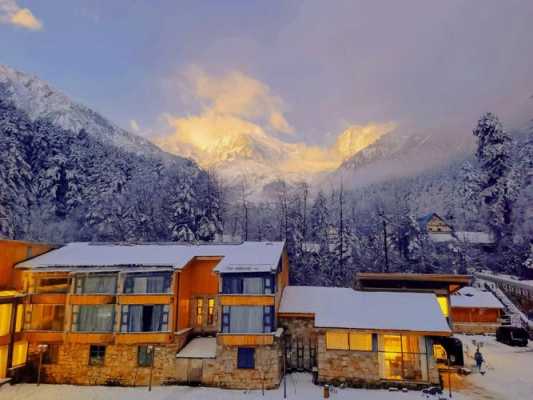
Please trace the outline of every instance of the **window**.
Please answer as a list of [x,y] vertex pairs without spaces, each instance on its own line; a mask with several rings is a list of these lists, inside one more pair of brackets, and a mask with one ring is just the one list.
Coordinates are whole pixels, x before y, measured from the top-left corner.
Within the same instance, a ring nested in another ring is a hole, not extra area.
[[254,369],[255,367],[255,349],[253,348],[245,348],[239,347],[238,349],[237,366],[238,368],[243,369]]
[[349,338],[347,332],[342,332],[326,331],[326,348],[334,350],[349,350]]
[[6,378],[7,368],[7,367],[8,346],[4,345],[0,347],[0,379]]
[[446,296],[437,296],[437,298],[441,311],[445,317],[448,317],[448,300]]
[[350,332],[349,336],[349,340],[350,350],[359,351],[373,351],[372,340],[372,334],[368,333],[360,333]]
[[31,307],[31,317],[29,329],[34,330],[63,331],[64,327],[65,305],[36,304],[32,304]]
[[168,331],[168,321],[169,305],[122,305],[121,322],[121,332],[147,332]]
[[116,288],[117,278],[116,274],[112,274],[100,275],[92,274],[94,275],[76,276],[76,294],[112,294],[116,293]]
[[152,365],[153,355],[153,351],[149,351],[149,346],[144,345],[142,346],[138,346],[138,352],[137,363],[139,367],[149,367]]
[[113,332],[114,316],[114,305],[82,305],[80,306],[73,306],[73,331],[80,332]]
[[269,306],[226,306],[223,307],[222,324],[222,330],[226,333],[266,333],[271,332],[275,329],[274,322],[274,314],[273,307]]
[[379,359],[380,373],[382,378],[390,380],[403,380],[428,381],[427,365],[426,346],[425,337],[421,337],[412,335],[379,335]]
[[100,366],[104,365],[105,358],[106,346],[96,345],[92,345],[90,346],[89,357],[89,365],[94,366]]
[[203,298],[197,298],[196,301],[196,324],[197,326],[201,326],[203,321],[203,313],[204,303]]
[[11,315],[13,306],[9,303],[5,303],[7,304],[0,304],[0,336],[4,336],[9,334],[10,333],[11,325]]
[[274,275],[246,276],[225,275],[223,277],[223,286],[222,290],[224,294],[270,294],[274,293]]
[[55,278],[38,278],[36,282],[35,289],[35,293],[66,293],[69,291],[70,281],[69,277],[57,277]]
[[12,364],[13,367],[23,366],[26,362],[27,356],[28,342],[24,341],[19,341],[14,343],[13,349]]
[[24,321],[24,305],[22,304],[18,304],[16,310],[16,315],[15,332],[18,333],[22,331],[22,329]]
[[56,364],[58,363],[59,353],[59,345],[55,344],[49,344],[48,343],[47,348],[43,354],[43,364]]
[[207,319],[207,323],[208,325],[212,325],[214,323],[215,307],[215,299],[213,298],[208,298],[208,302]]
[[167,293],[170,291],[171,277],[171,273],[153,273],[151,274],[128,274],[125,279],[124,284],[124,293]]

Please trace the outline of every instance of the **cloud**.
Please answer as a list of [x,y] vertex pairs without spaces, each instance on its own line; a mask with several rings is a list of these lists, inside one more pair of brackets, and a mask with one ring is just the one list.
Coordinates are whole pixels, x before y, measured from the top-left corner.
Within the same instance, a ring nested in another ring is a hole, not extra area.
[[191,158],[206,168],[218,165],[245,160],[271,166],[281,174],[297,174],[318,173],[334,170],[347,158],[371,144],[397,127],[394,123],[370,123],[363,125],[354,125],[343,131],[331,145],[318,146],[300,142],[287,142],[274,133],[293,133],[294,129],[283,115],[284,104],[281,98],[273,94],[267,85],[238,71],[231,72],[220,77],[210,76],[198,68],[192,68],[181,76],[180,89],[189,88],[185,91],[189,96],[186,101],[200,104],[200,110],[196,115],[180,116],[169,114],[163,116],[171,132],[158,137],[154,140],[160,147],[169,152]]
[[33,15],[31,11],[27,8],[21,8],[15,0],[0,0],[0,23],[10,24],[31,30],[41,30],[43,26],[42,22]]

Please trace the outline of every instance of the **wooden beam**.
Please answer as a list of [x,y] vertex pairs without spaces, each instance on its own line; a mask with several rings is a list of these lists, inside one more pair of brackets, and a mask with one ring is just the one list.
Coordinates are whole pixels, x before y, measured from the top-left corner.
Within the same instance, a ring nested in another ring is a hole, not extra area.
[[117,297],[117,303],[120,304],[173,304],[173,295],[168,295],[146,294],[142,295],[121,295]]
[[29,301],[33,304],[65,304],[66,302],[67,295],[66,294],[54,293],[50,293],[48,294],[35,294],[31,295],[31,300]]
[[219,295],[219,303],[223,306],[239,306],[237,305],[245,306],[249,305],[256,306],[263,306],[274,305],[275,299],[274,295],[266,295],[268,296],[260,295]]
[[271,334],[256,335],[250,334],[251,335],[243,334],[219,334],[217,337],[220,344],[230,346],[256,346],[269,345],[273,344],[274,336]]
[[116,334],[115,339],[116,344],[141,344],[164,343],[171,343],[173,340],[173,333],[157,332],[139,332],[137,333],[124,333]]
[[101,344],[106,344],[113,343],[114,339],[113,333],[93,333],[89,332],[85,333],[81,332],[69,332],[67,334],[66,341],[70,343]]
[[62,332],[55,332],[33,331],[24,331],[24,337],[28,342],[35,343],[40,343],[38,342],[46,343],[50,343],[63,342],[65,334]]
[[73,305],[87,305],[108,304],[115,304],[115,295],[70,295],[69,298],[69,303]]
[[307,318],[312,319],[316,316],[315,315],[314,313],[279,313],[277,314],[278,318]]

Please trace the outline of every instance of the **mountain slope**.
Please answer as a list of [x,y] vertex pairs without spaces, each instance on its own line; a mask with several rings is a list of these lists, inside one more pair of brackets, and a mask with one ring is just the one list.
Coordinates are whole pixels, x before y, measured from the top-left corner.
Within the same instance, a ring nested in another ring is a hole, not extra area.
[[150,240],[209,239],[219,228],[216,193],[207,175],[190,160],[168,154],[145,140],[120,129],[95,112],[74,102],[36,78],[3,67],[0,71],[0,150],[4,156],[0,160],[0,236],[51,241],[90,240]]

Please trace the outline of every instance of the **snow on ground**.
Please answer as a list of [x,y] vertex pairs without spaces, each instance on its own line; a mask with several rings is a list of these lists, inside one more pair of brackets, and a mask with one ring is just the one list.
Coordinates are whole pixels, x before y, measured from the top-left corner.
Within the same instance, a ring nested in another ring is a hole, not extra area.
[[493,336],[474,336],[458,335],[462,342],[465,355],[465,366],[473,369],[474,361],[473,357],[476,350],[476,346],[473,341],[484,343],[480,349],[486,362],[482,369],[486,370],[485,375],[475,373],[465,378],[465,382],[474,387],[482,388],[484,392],[492,396],[487,398],[516,400],[533,398],[533,346],[531,342],[526,348],[508,346],[497,342]]
[[[526,348],[510,347],[496,342],[493,336],[474,336],[458,335],[464,345],[466,366],[471,368],[474,364],[473,355],[475,348],[474,340],[484,343],[481,350],[487,363],[485,376],[475,372],[466,377],[453,376],[453,399],[460,400],[528,400],[533,398],[533,345]],[[132,399],[161,400],[274,400],[283,399],[283,386],[277,389],[265,391],[264,396],[260,390],[249,391],[212,388],[178,386],[154,387],[150,393],[145,386],[136,388],[75,386],[67,385],[42,385],[38,387],[34,384],[21,384],[13,386],[5,385],[0,388],[0,400],[128,400]],[[330,399],[335,400],[414,400],[426,399],[421,392],[411,391],[407,393],[382,390],[343,389],[333,388]],[[322,387],[312,385],[310,374],[292,374],[287,376],[287,398],[291,400],[309,400],[322,398]],[[444,398],[448,398],[446,389]],[[445,374],[444,383],[448,382]],[[430,397],[435,400],[439,397]]]

